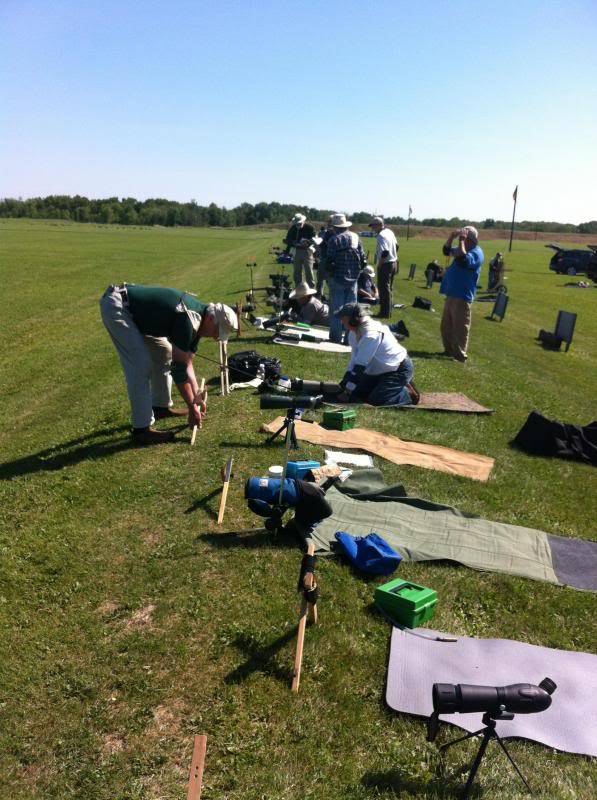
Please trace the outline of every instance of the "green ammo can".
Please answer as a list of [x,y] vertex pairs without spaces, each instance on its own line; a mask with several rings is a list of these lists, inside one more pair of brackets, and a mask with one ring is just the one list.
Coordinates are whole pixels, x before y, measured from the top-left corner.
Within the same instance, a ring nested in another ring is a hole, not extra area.
[[414,628],[433,618],[438,595],[434,590],[400,579],[396,579],[376,588],[375,593],[375,602],[386,614],[397,622],[409,628]]
[[354,428],[356,423],[356,412],[352,409],[341,408],[331,411],[324,411],[322,424],[324,428],[343,431]]

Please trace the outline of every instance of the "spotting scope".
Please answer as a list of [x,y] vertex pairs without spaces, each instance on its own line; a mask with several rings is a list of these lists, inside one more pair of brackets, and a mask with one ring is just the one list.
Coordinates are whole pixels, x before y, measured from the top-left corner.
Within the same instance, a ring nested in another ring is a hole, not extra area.
[[260,396],[260,409],[314,409],[320,407],[323,402],[323,396],[298,395],[294,396],[269,394],[264,394]]

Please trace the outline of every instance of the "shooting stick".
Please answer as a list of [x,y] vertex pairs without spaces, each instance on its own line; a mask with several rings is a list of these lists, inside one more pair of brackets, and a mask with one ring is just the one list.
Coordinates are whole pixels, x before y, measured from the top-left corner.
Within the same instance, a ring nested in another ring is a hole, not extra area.
[[228,365],[227,346],[227,342],[219,341],[220,357],[220,377],[221,393],[223,397],[229,394],[229,378]]
[[297,641],[292,684],[292,692],[298,693],[300,681],[305,633],[308,615],[313,624],[317,623],[318,617],[316,605],[319,593],[314,574],[315,562],[315,547],[313,541],[309,541],[307,552],[302,561],[298,589],[302,593],[297,636]]
[[227,462],[223,472],[223,484],[222,495],[218,515],[217,524],[221,525],[223,520],[229,486],[232,473],[232,467],[233,459],[231,456]]
[[[199,389],[195,398],[195,403],[202,399],[205,403],[207,400],[207,393],[205,389],[205,378],[202,378],[200,384]],[[196,437],[197,431],[197,425],[194,425],[192,429],[191,440],[190,442],[191,446],[194,445]],[[202,427],[202,422],[199,426]]]
[[202,781],[206,751],[207,735],[195,735],[193,753],[190,770],[187,796],[187,800],[200,800],[202,785]]

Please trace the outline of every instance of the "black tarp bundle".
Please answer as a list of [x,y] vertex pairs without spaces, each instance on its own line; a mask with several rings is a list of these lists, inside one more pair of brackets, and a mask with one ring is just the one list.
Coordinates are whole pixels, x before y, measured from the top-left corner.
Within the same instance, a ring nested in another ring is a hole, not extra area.
[[530,454],[549,457],[556,457],[580,460],[597,466],[597,420],[583,427],[548,419],[536,411],[531,411],[525,423],[512,442],[512,445]]

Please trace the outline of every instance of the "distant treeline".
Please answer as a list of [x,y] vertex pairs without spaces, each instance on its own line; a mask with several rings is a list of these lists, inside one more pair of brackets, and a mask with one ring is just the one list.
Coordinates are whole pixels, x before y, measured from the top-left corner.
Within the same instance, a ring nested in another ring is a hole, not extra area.
[[[324,221],[333,210],[273,202],[245,203],[230,209],[212,203],[207,206],[198,205],[195,200],[185,203],[158,198],[141,201],[134,198],[118,198],[92,199],[82,196],[52,196],[41,198],[20,199],[6,198],[0,201],[0,217],[21,217],[45,219],[60,219],[86,223],[133,225],[187,226],[198,227],[216,226],[225,227],[287,223],[295,213],[302,212],[309,220]],[[524,221],[515,223],[517,230],[561,233],[597,233],[597,220],[576,225],[556,222]],[[440,218],[410,219],[411,226],[440,227],[459,227],[465,224],[473,224],[483,229],[508,228],[511,222],[488,218],[481,221],[467,220],[455,217],[450,219]],[[366,224],[372,217],[371,212],[360,211],[350,214],[352,221],[358,224]],[[407,219],[399,216],[385,217],[387,223],[394,225],[406,225]]]

